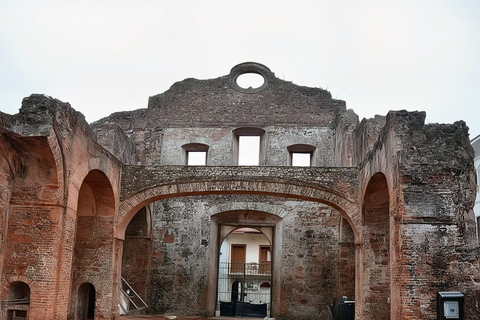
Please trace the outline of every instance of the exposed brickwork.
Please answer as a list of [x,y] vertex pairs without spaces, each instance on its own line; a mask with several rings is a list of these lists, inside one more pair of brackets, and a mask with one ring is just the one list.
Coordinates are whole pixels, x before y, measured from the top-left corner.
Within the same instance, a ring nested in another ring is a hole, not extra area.
[[[396,111],[359,122],[357,115],[323,89],[302,87],[277,79],[267,67],[252,62],[235,66],[229,75],[209,80],[188,79],[176,83],[165,93],[150,97],[148,108],[113,114],[89,126],[83,116],[66,103],[44,95],[32,95],[24,99],[17,115],[0,114],[0,293],[5,318],[10,288],[21,281],[31,290],[30,303],[23,306],[29,313],[29,319],[78,319],[88,308],[88,291],[95,290],[95,319],[118,319],[121,280],[122,274],[149,303],[147,311],[198,316],[214,316],[216,309],[219,246],[226,229],[241,226],[269,227],[273,241],[272,316],[287,319],[326,318],[332,300],[345,296],[356,301],[356,319],[436,319],[435,293],[439,291],[462,291],[465,295],[465,319],[480,319],[480,251],[475,234],[473,209],[476,187],[473,153],[465,123],[424,125],[424,112]],[[260,166],[238,167],[238,132],[261,134]],[[184,145],[201,144],[208,146],[207,166],[187,167]],[[302,145],[311,152],[312,167],[291,167],[291,146]],[[234,80],[244,72],[260,73],[266,84],[256,89],[239,89]]]
[[[469,143],[466,125],[462,121],[451,125],[423,125],[423,117],[402,118],[402,126],[399,131],[405,134],[403,149],[401,153],[400,170],[402,179],[406,182],[402,190],[405,210],[402,221],[402,252],[403,266],[401,276],[404,287],[400,290],[405,317],[409,319],[436,319],[434,296],[435,291],[461,290],[471,300],[480,301],[479,287],[472,281],[461,281],[465,277],[460,270],[471,269],[472,265],[471,257],[465,256],[462,251],[475,243],[475,229],[472,210],[475,190],[475,179],[472,160],[473,151]],[[473,304],[467,313],[473,319],[478,316],[478,304]],[[426,305],[426,308],[416,308],[417,305]],[[474,276],[470,272],[468,277]]]
[[[105,151],[93,140],[94,134],[90,129],[82,116],[65,103],[42,95],[33,95],[24,100],[19,114],[15,115],[2,133],[2,159],[6,160],[12,177],[1,183],[10,183],[8,205],[1,208],[5,210],[2,219],[8,223],[2,230],[7,230],[5,240],[2,247],[2,285],[2,300],[7,300],[6,295],[11,283],[15,281],[23,281],[30,286],[31,294],[29,319],[66,319],[70,301],[73,250],[75,242],[76,216],[78,201],[76,194],[89,170],[94,169],[101,169],[110,175],[113,185],[118,187],[119,162]],[[112,279],[110,279],[107,291],[107,319],[112,313]],[[109,234],[109,242],[113,241],[113,229]],[[111,248],[106,254],[111,257]],[[112,269],[111,262],[108,269]]]
[[134,290],[143,297],[147,297],[147,283],[152,255],[152,219],[151,206],[147,206],[142,208],[134,217],[128,226],[125,235],[125,240],[123,244],[122,275]]

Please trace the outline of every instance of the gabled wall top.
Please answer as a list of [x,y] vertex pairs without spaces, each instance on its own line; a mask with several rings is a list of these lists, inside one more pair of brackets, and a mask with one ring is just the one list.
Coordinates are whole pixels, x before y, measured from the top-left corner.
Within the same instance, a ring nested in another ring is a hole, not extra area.
[[[230,74],[215,79],[201,80],[190,78],[176,83],[164,93],[150,97],[148,107],[149,117],[162,126],[174,127],[209,126],[221,127],[242,126],[294,125],[312,125],[320,127],[328,127],[337,115],[346,112],[345,101],[332,99],[331,93],[323,89],[300,86],[277,78],[269,68],[261,64],[252,62],[246,62],[235,66],[231,69]],[[237,83],[238,77],[247,73],[252,73],[260,75],[264,78],[264,82],[259,88],[242,88]]]

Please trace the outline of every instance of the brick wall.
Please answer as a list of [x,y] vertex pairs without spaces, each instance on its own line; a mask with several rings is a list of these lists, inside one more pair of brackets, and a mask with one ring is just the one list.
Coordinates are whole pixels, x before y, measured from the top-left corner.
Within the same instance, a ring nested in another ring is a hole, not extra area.
[[142,299],[146,300],[147,296],[147,282],[152,254],[152,219],[151,206],[147,206],[142,208],[135,216],[129,224],[126,230],[125,236],[125,240],[123,244],[122,269],[121,274],[133,289],[139,294]]

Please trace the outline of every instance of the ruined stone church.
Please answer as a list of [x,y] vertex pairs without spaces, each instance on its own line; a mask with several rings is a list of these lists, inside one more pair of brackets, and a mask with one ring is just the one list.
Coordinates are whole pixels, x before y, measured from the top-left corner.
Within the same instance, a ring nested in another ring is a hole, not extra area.
[[[480,319],[480,253],[473,209],[477,189],[472,149],[466,124],[461,121],[450,124],[425,124],[425,112],[390,111],[387,115],[362,120],[326,90],[301,86],[278,79],[271,70],[262,64],[247,62],[233,67],[228,75],[208,80],[187,79],[173,84],[167,92],[149,97],[148,108],[116,113],[90,124],[67,103],[38,93],[25,98],[17,115],[0,114],[0,245],[1,313],[4,319],[119,319],[132,311],[154,314],[213,316],[266,316],[278,319],[339,319],[339,313],[351,308],[356,320],[438,319],[438,292],[454,292],[462,295],[459,314],[466,319]],[[240,85],[238,79],[247,73],[259,75],[263,83],[253,88]]]

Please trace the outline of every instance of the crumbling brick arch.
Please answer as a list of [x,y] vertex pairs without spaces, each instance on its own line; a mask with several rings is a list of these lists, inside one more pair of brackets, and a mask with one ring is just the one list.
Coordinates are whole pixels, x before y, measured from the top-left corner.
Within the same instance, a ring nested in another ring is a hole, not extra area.
[[360,254],[361,258],[360,273],[362,275],[360,287],[361,287],[362,309],[356,311],[361,313],[364,319],[390,319],[390,306],[391,298],[390,285],[391,281],[390,258],[390,196],[387,178],[382,172],[377,172],[371,176],[364,190],[362,205],[362,209],[363,241]]
[[347,198],[332,190],[327,190],[323,188],[316,188],[286,183],[263,181],[206,181],[202,182],[180,183],[168,184],[149,188],[132,195],[121,202],[119,207],[118,220],[115,231],[115,238],[124,240],[126,228],[133,217],[142,207],[154,201],[181,196],[196,195],[223,194],[254,194],[278,196],[288,198],[300,199],[323,203],[337,210],[346,218],[355,233],[355,239],[358,239],[358,232],[361,228],[361,218],[360,209],[357,203]]
[[[112,192],[108,191],[103,192],[103,194],[110,194],[114,200],[107,200],[108,205],[107,208],[108,215],[103,217],[104,220],[111,219],[113,220],[118,206],[118,178],[114,163],[108,158],[90,158],[88,162],[84,162],[77,166],[66,167],[68,174],[68,188],[66,191],[68,197],[66,203],[66,211],[64,232],[65,250],[62,250],[62,259],[64,262],[61,270],[58,274],[58,281],[62,280],[61,284],[58,288],[57,299],[60,300],[66,297],[70,297],[65,304],[59,304],[56,313],[61,318],[68,314],[71,318],[75,314],[72,308],[76,308],[71,304],[74,299],[71,295],[76,292],[72,286],[72,280],[74,268],[74,255],[75,239],[78,228],[77,225],[77,214],[79,210],[79,200],[81,187],[89,173],[96,171],[96,175],[103,176],[102,180],[106,190],[112,189]],[[109,254],[114,254],[113,244]],[[89,181],[94,184],[92,175]],[[113,242],[108,238],[107,243]],[[109,268],[114,269],[113,264]],[[113,279],[110,286],[113,287]],[[108,271],[106,276],[112,272]],[[107,290],[112,292],[112,289]]]
[[[132,195],[120,204],[119,213],[119,223],[116,230],[116,239],[124,239],[126,226],[141,207],[158,200],[163,200],[181,197],[204,195],[221,195],[242,196],[246,195],[279,197],[288,200],[305,200],[324,204],[336,210],[352,227],[352,233],[355,229],[355,237],[357,237],[361,221],[360,210],[356,203],[342,197],[335,191],[298,185],[263,181],[204,181],[200,182],[180,183],[157,186]],[[249,203],[242,207],[241,203],[230,202],[226,205],[218,205],[207,212],[212,217],[219,212],[244,211],[263,211],[280,220],[288,214],[280,208],[275,208],[275,204],[268,209],[265,205]],[[216,287],[211,285],[215,283],[215,272],[210,269],[207,275],[211,280],[206,281],[209,285],[206,304],[208,314],[213,314],[215,305],[215,293]],[[214,255],[215,245],[208,246],[208,261],[215,261]],[[210,238],[209,243],[215,243],[214,238]],[[275,306],[282,306],[281,302],[277,301]],[[216,228],[212,227],[214,233],[209,235],[216,234]],[[286,311],[277,309],[278,313]]]

